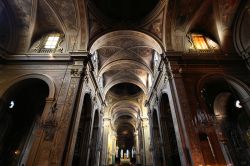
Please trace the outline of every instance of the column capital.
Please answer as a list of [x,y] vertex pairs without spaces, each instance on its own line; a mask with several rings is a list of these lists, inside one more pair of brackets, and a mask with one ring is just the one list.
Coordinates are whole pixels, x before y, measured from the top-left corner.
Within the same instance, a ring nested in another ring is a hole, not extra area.
[[138,136],[138,131],[135,131],[134,134],[134,136]]
[[111,119],[110,118],[104,117],[103,120],[103,126],[106,127],[110,127],[111,125]]
[[85,51],[77,51],[73,52],[69,52],[70,54],[70,58],[71,56],[72,60],[76,61],[80,61],[87,60],[89,59],[91,55],[90,56],[89,52]]

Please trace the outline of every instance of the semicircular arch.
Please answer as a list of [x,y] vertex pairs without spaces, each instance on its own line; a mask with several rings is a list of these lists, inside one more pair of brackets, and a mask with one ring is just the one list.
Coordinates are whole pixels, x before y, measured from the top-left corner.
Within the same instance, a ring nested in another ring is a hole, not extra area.
[[48,98],[53,99],[55,98],[56,88],[55,84],[53,80],[50,76],[43,74],[27,74],[25,75],[19,76],[14,79],[13,79],[9,81],[4,82],[3,85],[7,85],[9,86],[0,89],[0,96],[4,96],[4,95],[7,91],[10,88],[14,85],[19,82],[27,79],[31,79],[34,78],[39,79],[47,83],[47,84],[49,88],[49,93]]

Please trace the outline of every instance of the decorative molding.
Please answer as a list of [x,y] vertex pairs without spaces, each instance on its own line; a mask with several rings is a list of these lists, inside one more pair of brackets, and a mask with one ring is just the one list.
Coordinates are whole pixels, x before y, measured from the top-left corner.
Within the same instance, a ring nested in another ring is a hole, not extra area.
[[71,69],[71,70],[70,74],[71,72],[71,77],[80,77],[82,73],[82,71],[81,70],[77,68],[75,68]]

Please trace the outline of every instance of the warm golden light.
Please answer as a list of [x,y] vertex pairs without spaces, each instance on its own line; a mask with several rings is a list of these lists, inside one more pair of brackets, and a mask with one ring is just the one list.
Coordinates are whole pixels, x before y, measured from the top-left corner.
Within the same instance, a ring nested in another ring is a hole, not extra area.
[[128,133],[127,129],[126,131],[123,131],[122,133],[123,135],[127,135]]
[[196,49],[209,49],[204,37],[205,36],[199,35],[192,35],[192,37],[193,43]]
[[19,155],[20,154],[20,150],[16,149],[18,150],[15,150],[14,154],[15,152],[15,155]]

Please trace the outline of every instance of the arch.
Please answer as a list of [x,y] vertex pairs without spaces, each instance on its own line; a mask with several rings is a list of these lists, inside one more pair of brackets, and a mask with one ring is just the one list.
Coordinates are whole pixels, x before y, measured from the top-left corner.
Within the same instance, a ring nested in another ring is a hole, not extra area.
[[140,62],[130,59],[117,59],[119,60],[112,61],[107,63],[106,61],[105,63],[99,71],[99,74],[97,75],[101,75],[106,72],[113,69],[117,69],[117,66],[126,65],[133,66],[131,65],[138,67],[138,68],[143,70],[152,75],[153,72],[152,71],[144,62]]
[[120,83],[131,83],[136,85],[142,89],[145,95],[146,93],[147,95],[147,89],[143,83],[138,80],[130,79],[123,78],[125,79],[120,79],[111,81],[109,84],[104,87],[104,91],[103,93],[106,98],[106,96],[107,92],[114,86]]
[[[48,84],[44,81],[40,79],[32,77],[32,78],[23,79],[16,82],[11,85],[4,93],[2,97],[8,102],[1,103],[0,109],[0,130],[3,131],[2,128],[4,125],[4,131],[0,135],[0,152],[1,156],[0,160],[0,164],[7,165],[23,165],[26,161],[31,147],[33,142],[33,133],[37,126],[43,113],[46,103],[46,99],[50,92]],[[13,156],[13,151],[15,151],[15,156]],[[11,106],[8,105],[12,102]],[[6,127],[5,122],[7,125]]]
[[[112,127],[116,130],[117,130],[120,124],[131,124],[129,125],[133,126],[133,130],[136,130],[136,117],[132,114],[128,112],[121,112],[123,113],[119,113],[119,114],[115,116],[114,114],[113,116],[114,116],[116,117],[112,117],[112,122],[111,120]],[[128,119],[123,119],[123,117],[131,117]]]
[[217,119],[218,118],[224,118],[226,115],[227,117],[226,112],[226,104],[228,101],[231,95],[229,92],[222,92],[216,96],[215,101],[213,105],[214,109],[214,113]]
[[[117,102],[111,107],[110,111],[111,109],[112,112],[110,113],[113,113],[114,109],[115,111],[117,107],[118,108],[122,106],[123,105],[127,105],[125,106],[131,105],[135,108],[139,108],[138,109],[140,108],[139,104],[133,101],[127,100],[122,100]],[[138,110],[132,109],[136,112],[138,112]]]
[[132,113],[128,111],[124,112],[126,111],[116,111],[112,116],[113,121],[115,121],[121,117],[124,116],[128,116],[134,119],[136,119],[136,116]]
[[206,82],[210,81],[211,80],[223,80],[230,86],[228,87],[232,87],[235,91],[244,105],[247,113],[250,117],[250,88],[244,83],[238,79],[229,75],[215,74],[208,74],[210,75],[206,75],[199,80],[197,84],[197,87],[196,92],[198,100],[202,103],[202,99],[200,94],[202,89]]
[[11,87],[15,84],[26,79],[35,78],[42,80],[47,83],[47,84],[49,88],[49,93],[48,98],[50,99],[54,99],[55,97],[56,89],[55,84],[53,80],[50,76],[43,74],[25,74],[27,75],[23,75],[15,78],[15,79],[8,81],[4,82],[3,85],[10,85],[7,87],[1,88],[0,91],[0,97],[4,96],[5,92]]
[[[135,123],[138,115],[140,111],[139,106],[136,102],[131,101],[127,100],[123,100],[115,103],[111,108],[111,114],[110,112],[112,119],[112,125],[115,129],[117,126],[115,124],[116,121],[123,116],[128,116],[132,118],[133,119],[128,120],[129,123],[135,128],[136,128],[135,126],[136,124]],[[134,119],[134,123],[133,121]]]
[[200,92],[200,91],[206,82],[210,80],[211,79],[224,79],[230,85],[235,88],[241,97],[246,97],[250,95],[250,88],[244,83],[238,79],[234,77],[227,75],[220,74],[214,73],[216,74],[209,74],[204,76],[199,80],[197,84],[197,87],[196,92],[198,97]]
[[115,31],[109,32],[101,36],[100,36],[89,45],[89,50],[91,54],[95,53],[93,52],[105,45],[105,43],[115,39],[123,38],[126,37],[139,40],[139,41],[143,41],[143,44],[145,41],[145,45],[146,45],[150,48],[151,48],[155,50],[160,54],[162,54],[164,51],[164,47],[160,44],[161,43],[151,36],[145,33],[139,31],[131,30],[119,30]]
[[240,4],[238,11],[235,18],[235,23],[233,29],[233,38],[234,46],[239,56],[243,57],[242,58],[245,62],[249,70],[250,68],[250,58],[249,54],[250,48],[249,41],[250,41],[248,37],[250,33],[249,32],[247,29],[248,29],[249,25],[249,21],[248,21],[250,13],[249,14],[250,6],[250,1],[248,0],[244,1],[241,1]]
[[[247,152],[248,147],[243,143],[245,142],[242,135],[247,132],[245,129],[241,130],[239,125],[244,121],[239,121],[239,119],[243,114],[246,123],[248,121],[249,126],[249,116],[247,116],[247,112],[249,115],[249,94],[248,87],[243,83],[239,80],[233,77],[225,75],[216,74],[212,75],[208,75],[199,81],[199,96],[200,100],[201,108],[206,109],[204,113],[208,121],[216,124],[215,129],[215,137],[207,131],[202,131],[207,134],[206,138],[202,136],[201,146],[210,146],[212,152],[216,145],[221,144],[220,148],[223,153],[224,158],[217,158],[217,156],[213,156],[211,152],[209,156],[207,151],[203,152],[203,155],[206,160],[206,164],[222,164],[224,163],[229,164],[238,165],[242,162],[248,163],[246,165],[250,164],[249,155]],[[238,108],[235,104],[237,100],[244,101],[240,104],[242,104],[243,108]],[[210,138],[212,140],[210,143]],[[241,153],[241,155],[237,155]]]

